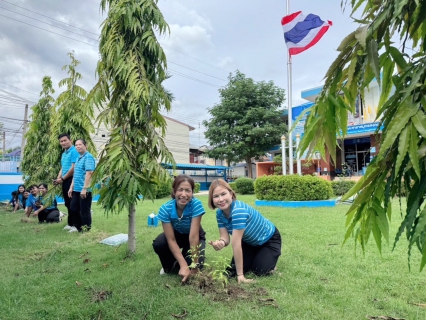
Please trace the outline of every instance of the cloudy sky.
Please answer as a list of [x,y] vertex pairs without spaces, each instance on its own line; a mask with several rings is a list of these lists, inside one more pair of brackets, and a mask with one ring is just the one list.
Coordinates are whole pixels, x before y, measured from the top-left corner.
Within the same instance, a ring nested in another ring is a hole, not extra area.
[[[170,116],[197,128],[191,132],[191,144],[196,145],[208,144],[203,135],[202,120],[209,118],[207,110],[219,102],[218,88],[226,84],[229,73],[238,70],[257,81],[274,81],[276,85],[287,90],[287,57],[280,20],[286,13],[286,0],[217,0],[213,1],[187,0],[159,0],[159,5],[171,30],[171,34],[160,40],[167,55],[169,71],[173,76],[164,84],[176,96]],[[82,62],[78,70],[84,75],[80,85],[89,91],[95,83],[95,70],[98,57],[97,41],[101,24],[105,17],[99,10],[99,0],[0,0],[0,121],[5,125],[7,148],[20,145],[25,102],[21,99],[27,99],[30,106],[38,99],[43,75],[51,76],[55,85],[56,95],[62,91],[56,84],[67,75],[61,68],[69,63],[68,52],[74,50],[76,58]],[[324,20],[331,20],[333,25],[317,45],[301,54],[293,57],[293,106],[305,102],[300,96],[301,90],[320,86],[326,70],[337,55],[336,49],[343,38],[358,26],[351,21],[348,10],[343,13],[340,4],[341,0],[290,0],[290,12],[302,10],[304,14],[313,13],[318,15]]]

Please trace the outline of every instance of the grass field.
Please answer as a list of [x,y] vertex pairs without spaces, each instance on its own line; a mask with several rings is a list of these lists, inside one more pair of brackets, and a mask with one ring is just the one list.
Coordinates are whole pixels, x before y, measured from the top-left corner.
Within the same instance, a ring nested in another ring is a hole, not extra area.
[[[126,246],[113,247],[97,243],[102,239],[118,233],[127,233],[127,217],[126,213],[106,216],[100,208],[94,204],[93,231],[84,234],[68,233],[62,229],[67,223],[38,225],[35,220],[25,223],[21,222],[22,213],[10,213],[0,209],[0,319],[177,319],[308,319],[364,319],[385,316],[390,318],[426,319],[426,274],[418,271],[420,255],[414,251],[412,259],[412,270],[408,270],[405,237],[391,252],[392,244],[383,247],[383,256],[379,255],[372,238],[364,256],[359,249],[355,250],[352,240],[342,247],[346,206],[342,205],[332,208],[310,209],[287,209],[262,207],[258,209],[279,228],[283,239],[282,255],[274,275],[256,279],[256,283],[242,285],[251,292],[259,292],[250,300],[243,295],[236,299],[215,299],[209,294],[202,294],[192,285],[181,286],[178,275],[159,275],[160,263],[152,248],[152,241],[163,228],[147,228],[147,216],[168,199],[139,203],[137,210],[137,254],[131,258],[126,258]],[[207,196],[199,196],[208,211],[201,222],[210,241],[219,237],[214,212],[207,208]],[[230,246],[217,253],[209,245],[206,251],[206,263],[220,256],[231,258]],[[397,201],[395,200],[391,235],[393,236],[401,220]],[[238,196],[242,200],[254,205],[254,196]],[[274,303],[264,303],[266,297]]]

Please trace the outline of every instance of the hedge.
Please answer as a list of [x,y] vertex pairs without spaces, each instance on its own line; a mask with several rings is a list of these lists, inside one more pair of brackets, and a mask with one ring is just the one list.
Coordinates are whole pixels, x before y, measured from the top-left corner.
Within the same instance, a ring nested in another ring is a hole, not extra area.
[[262,200],[294,201],[322,200],[326,200],[333,196],[333,190],[330,182],[314,176],[307,175],[303,176],[295,175],[280,176],[274,175],[269,176],[265,176],[255,179],[254,186],[255,192],[257,199]]
[[234,192],[237,193],[238,193],[238,191],[237,187],[236,182],[230,182],[229,185]]
[[238,178],[235,182],[237,187],[238,193],[243,194],[254,194],[254,180],[249,178]]
[[200,183],[196,182],[195,183],[194,193],[198,193],[200,190]]
[[339,196],[341,196],[348,192],[356,183],[355,181],[351,180],[344,180],[338,179],[340,180],[335,180],[331,182],[331,186],[333,190],[334,195]]

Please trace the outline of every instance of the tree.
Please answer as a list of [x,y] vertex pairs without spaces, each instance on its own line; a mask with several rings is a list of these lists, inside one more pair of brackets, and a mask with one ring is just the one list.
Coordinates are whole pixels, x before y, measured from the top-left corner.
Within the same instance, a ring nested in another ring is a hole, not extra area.
[[157,0],[101,0],[101,8],[104,13],[109,6],[107,19],[103,22],[100,40],[100,59],[97,69],[99,80],[97,84],[92,90],[91,96],[102,110],[97,120],[112,129],[109,139],[101,154],[98,166],[94,173],[93,181],[101,182],[100,197],[99,202],[107,212],[119,212],[126,208],[129,216],[128,247],[129,254],[136,251],[135,233],[135,205],[140,199],[140,195],[145,195],[152,199],[154,186],[160,181],[165,181],[168,177],[167,171],[161,166],[161,162],[174,163],[172,156],[165,145],[163,138],[165,134],[166,123],[160,112],[163,108],[170,111],[172,96],[163,86],[162,82],[167,79],[165,54],[155,36],[167,33],[168,27],[157,5]]
[[[346,133],[348,112],[354,113],[355,100],[358,93],[362,96],[374,78],[378,81],[381,88],[381,94],[378,106],[378,119],[382,128],[379,153],[368,166],[366,174],[345,197],[358,194],[347,214],[347,230],[345,241],[353,234],[356,242],[360,243],[363,251],[371,233],[381,253],[382,239],[389,241],[389,222],[391,218],[391,201],[403,184],[407,191],[407,197],[399,200],[406,202],[405,216],[395,236],[394,248],[404,231],[409,242],[408,251],[409,259],[414,245],[420,250],[422,257],[420,268],[422,270],[426,262],[426,209],[424,205],[426,185],[426,117],[425,113],[426,73],[426,57],[425,53],[426,41],[426,1],[410,0],[393,0],[385,1],[361,0],[357,1],[351,0],[352,14],[361,6],[365,6],[361,19],[355,20],[362,25],[344,39],[338,49],[339,55],[328,70],[324,87],[309,115],[305,125],[305,135],[301,144],[301,150],[320,150],[323,155],[326,147],[334,162],[336,158],[336,134],[343,137]],[[397,48],[391,40],[392,36],[398,36],[403,41],[401,47]],[[405,51],[407,43],[411,45],[410,54]],[[391,94],[393,87],[396,91]]]
[[221,102],[208,110],[212,119],[202,122],[206,128],[205,135],[213,149],[207,151],[208,157],[219,159],[226,159],[228,163],[245,160],[250,177],[252,177],[252,159],[261,157],[275,145],[280,143],[280,139],[287,129],[281,118],[282,114],[281,105],[285,100],[284,90],[274,85],[273,81],[265,82],[257,82],[238,71],[233,75],[228,76],[229,81],[224,89],[219,89]]
[[97,155],[96,149],[91,137],[94,132],[93,115],[93,105],[91,101],[86,100],[88,93],[76,83],[83,78],[76,69],[80,62],[74,56],[74,52],[68,54],[71,60],[71,65],[66,65],[61,69],[67,71],[69,77],[64,79],[59,82],[59,87],[67,87],[57,98],[55,104],[57,111],[52,119],[51,126],[52,126],[48,151],[44,160],[45,165],[49,170],[49,176],[52,179],[57,176],[60,169],[60,164],[62,149],[58,142],[58,135],[62,133],[68,133],[73,141],[82,137],[87,143],[88,151],[96,157]]
[[55,112],[54,103],[54,98],[50,95],[54,93],[52,85],[51,77],[45,76],[42,81],[42,89],[39,101],[32,108],[31,123],[30,121],[28,130],[25,136],[26,140],[26,147],[24,150],[24,156],[21,165],[26,185],[45,183],[51,180],[53,176],[49,176],[49,172],[46,168],[44,160],[48,151],[52,128],[51,127],[51,119]]

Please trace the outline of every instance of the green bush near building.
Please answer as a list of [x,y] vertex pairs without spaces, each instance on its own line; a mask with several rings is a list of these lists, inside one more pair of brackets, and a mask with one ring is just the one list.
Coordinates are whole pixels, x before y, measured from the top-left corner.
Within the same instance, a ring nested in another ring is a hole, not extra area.
[[254,180],[249,178],[238,178],[235,182],[237,187],[238,193],[243,194],[254,194]]
[[238,193],[237,185],[236,182],[229,182],[230,187],[232,188],[235,193]]
[[326,200],[333,196],[333,190],[331,186],[331,183],[315,176],[307,175],[303,176],[295,175],[281,176],[274,175],[270,176],[265,176],[255,179],[254,186],[255,192],[257,199],[262,200],[293,201],[325,200]]
[[333,190],[334,195],[339,196],[341,196],[348,192],[356,183],[356,182],[352,180],[347,180],[339,179],[331,182],[331,186]]
[[194,188],[194,193],[198,193],[200,190],[200,183],[196,182]]

